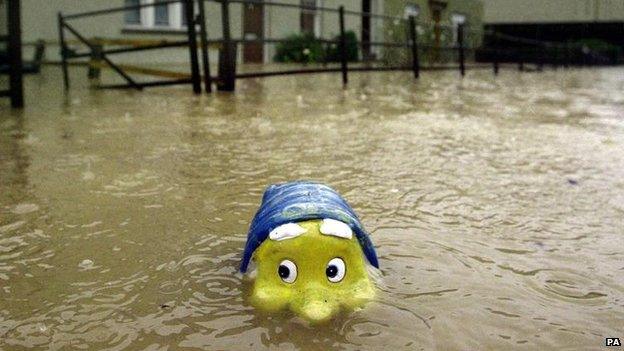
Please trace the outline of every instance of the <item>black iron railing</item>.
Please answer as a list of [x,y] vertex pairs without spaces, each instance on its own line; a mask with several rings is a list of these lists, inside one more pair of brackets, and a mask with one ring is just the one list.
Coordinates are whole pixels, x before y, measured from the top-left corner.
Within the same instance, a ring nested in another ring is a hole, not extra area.
[[6,41],[7,53],[7,58],[9,66],[9,90],[0,90],[0,97],[9,97],[11,101],[11,106],[17,108],[24,107],[22,75],[23,77],[22,64],[22,45],[21,34],[20,11],[20,0],[12,0],[7,2],[7,28],[8,34],[0,39],[0,41]]
[[[341,72],[343,86],[348,83],[348,73],[354,71],[386,71],[399,70],[412,71],[415,78],[419,78],[421,70],[457,69],[463,77],[468,68],[488,68],[490,63],[494,73],[498,74],[501,64],[513,62],[522,70],[541,70],[546,59],[556,53],[560,64],[567,66],[570,62],[571,52],[582,50],[563,43],[546,42],[510,36],[464,25],[455,26],[429,22],[418,21],[413,17],[407,18],[348,10],[343,7],[314,7],[316,13],[326,12],[336,14],[339,33],[335,39],[316,38],[321,45],[338,47],[338,66],[328,66],[325,61],[321,67],[304,67],[284,69],[237,72],[237,53],[239,45],[256,44],[283,44],[287,39],[233,37],[230,26],[231,18],[230,8],[233,4],[300,9],[306,8],[298,3],[284,3],[271,0],[167,0],[66,15],[58,13],[59,33],[65,89],[69,89],[68,60],[83,58],[96,58],[106,64],[125,80],[124,84],[98,85],[102,88],[131,88],[140,89],[153,86],[184,84],[191,85],[195,93],[200,93],[202,79],[206,91],[211,93],[214,82],[219,90],[234,91],[237,79],[285,75],[336,72]],[[172,3],[181,3],[185,5],[187,24],[185,40],[148,42],[144,40],[120,47],[106,49],[106,44],[118,44],[120,41],[86,38],[70,22],[75,19],[88,18]],[[365,65],[351,65],[348,59],[347,42],[346,16],[357,16],[362,18],[390,21],[406,32],[397,41],[370,41],[370,35],[364,37],[355,44],[364,52],[372,47],[381,47],[391,50],[402,50],[408,59],[396,62],[387,62],[383,65],[372,65],[376,61],[365,56]],[[149,69],[113,63],[109,56],[116,54],[182,47],[189,47],[189,73],[161,72],[160,76],[175,77],[171,79],[140,82],[130,76],[129,71],[145,72]],[[220,4],[222,35],[221,39],[208,39],[205,3],[216,3]],[[457,57],[457,64],[439,66],[425,66],[421,64],[423,54],[435,53],[436,58],[442,51]],[[208,52],[209,47],[219,47],[218,76],[211,76]],[[68,32],[88,48],[87,52],[76,52],[69,49],[66,38]],[[419,39],[419,28],[433,29],[436,34],[436,44]],[[441,31],[457,38],[453,45],[442,45],[439,39]],[[466,36],[487,42],[489,46],[477,47],[466,42]],[[475,57],[476,61],[486,64],[466,66],[466,56]],[[193,4],[197,4],[198,13],[196,14]],[[528,64],[537,67],[528,69]]]

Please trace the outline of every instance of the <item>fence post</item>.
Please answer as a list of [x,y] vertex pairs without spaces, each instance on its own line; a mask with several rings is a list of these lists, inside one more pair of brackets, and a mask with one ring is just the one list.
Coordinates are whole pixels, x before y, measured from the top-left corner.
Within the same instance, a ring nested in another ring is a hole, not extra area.
[[344,87],[348,82],[348,76],[347,57],[346,38],[344,26],[344,6],[339,6],[339,16],[340,38],[340,50],[341,66],[343,85]]
[[206,92],[210,93],[212,92],[211,79],[209,60],[208,50],[207,35],[205,11],[205,7],[204,0],[198,0],[198,19],[200,26],[200,41],[202,57],[202,62],[204,77],[204,83]]
[[89,63],[88,76],[89,79],[99,79],[101,75],[102,53],[104,49],[102,44],[97,42],[100,42],[99,38],[93,38],[96,43],[92,49]]
[[412,45],[412,67],[413,73],[415,78],[419,78],[419,59],[418,54],[417,37],[416,24],[414,16],[410,16],[409,19],[410,30],[410,34]]
[[538,45],[537,56],[537,62],[538,60],[537,70],[541,72],[542,70],[543,72],[544,64],[544,53],[546,49],[546,45],[544,42],[543,47],[540,48]]
[[59,42],[62,68],[64,88],[65,92],[69,89],[70,85],[68,72],[67,61],[67,45],[66,47],[64,28],[65,26],[64,19],[61,12],[58,12],[57,16],[58,20]]
[[361,0],[362,7],[361,22],[361,30],[362,52],[362,57],[363,61],[367,61],[371,59],[371,43],[370,45],[371,37],[370,29],[371,25],[371,0]]
[[15,108],[20,108],[24,106],[23,94],[22,67],[22,49],[21,32],[20,9],[20,0],[8,1],[7,7],[8,33],[8,49],[10,69],[10,90],[11,106]]
[[499,56],[498,46],[499,42],[498,37],[496,32],[493,33],[494,38],[492,46],[494,48],[492,49],[493,55],[493,70],[495,75],[498,75],[499,71],[499,61],[498,54]]
[[463,29],[464,25],[460,24],[457,28],[458,41],[459,47],[459,54],[460,72],[462,77],[465,76],[465,67],[464,46],[464,40],[463,35],[464,31]]
[[564,49],[564,68],[569,68],[570,62],[570,48],[568,42],[566,41]]
[[230,33],[229,0],[221,0],[222,27],[223,39],[222,46],[219,57],[219,81],[217,85],[218,90],[225,91],[235,91],[236,67],[236,42],[231,42]]
[[197,50],[197,44],[196,31],[193,0],[184,0],[185,10],[187,21],[187,36],[189,45],[189,49],[191,69],[191,74],[193,90],[195,94],[201,94],[201,79],[199,69],[198,57]]
[[498,54],[499,56],[498,48],[495,46],[493,50],[494,51],[493,60],[493,71],[495,75],[498,75],[499,73],[499,63]]

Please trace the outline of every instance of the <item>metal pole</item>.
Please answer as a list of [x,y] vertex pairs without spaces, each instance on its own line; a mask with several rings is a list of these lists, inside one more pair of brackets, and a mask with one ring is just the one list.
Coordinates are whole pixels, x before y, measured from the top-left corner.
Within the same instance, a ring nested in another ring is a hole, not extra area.
[[361,31],[362,46],[363,60],[366,61],[370,59],[371,53],[371,47],[370,43],[371,39],[371,31],[370,33],[371,25],[371,0],[362,0],[362,11],[361,20],[362,24]]
[[10,68],[10,94],[12,107],[16,108],[20,108],[24,106],[22,73],[22,53],[20,7],[20,0],[9,0],[7,8],[8,26],[8,48]]
[[493,67],[494,73],[496,75],[500,74],[499,73],[499,68],[498,55],[498,51],[497,49],[493,49],[495,50],[494,59]]
[[58,12],[57,16],[58,20],[59,42],[63,76],[64,90],[66,91],[69,89],[70,85],[68,72],[67,57],[67,49],[65,39],[65,35],[64,30],[65,24],[64,19],[61,12]]
[[410,31],[412,54],[412,67],[414,78],[419,78],[419,59],[418,55],[417,36],[416,25],[414,16],[409,16]]
[[197,50],[197,43],[195,23],[194,7],[193,0],[184,0],[186,16],[187,20],[187,34],[189,45],[189,51],[191,68],[191,72],[193,91],[196,95],[201,93],[201,79],[199,69],[198,57]]
[[202,61],[204,77],[204,83],[206,92],[211,93],[212,91],[211,83],[212,83],[211,79],[208,50],[207,35],[205,12],[205,7],[204,0],[198,0],[198,11],[199,9],[198,19],[200,26],[200,40],[202,57]]
[[[101,75],[101,68],[102,59],[101,57],[104,50],[102,43],[98,43],[94,45],[94,50],[92,50],[89,63],[88,78],[91,79],[99,79]],[[94,38],[94,41],[97,42],[99,38]]]
[[462,77],[465,76],[465,62],[464,51],[463,24],[460,24],[457,28],[458,41],[459,47],[459,54],[460,72]]
[[568,42],[566,41],[564,49],[564,68],[569,68],[570,62],[570,48]]
[[541,72],[542,70],[543,72],[544,62],[544,58],[545,44],[544,46],[540,48],[538,44],[537,51],[537,57],[538,65],[537,70]]
[[348,75],[347,58],[346,37],[344,27],[344,6],[339,6],[339,17],[340,39],[340,45],[341,67],[343,84],[343,88],[348,82]]
[[221,0],[222,27],[223,41],[223,46],[220,53],[219,62],[219,81],[217,85],[217,89],[224,91],[235,91],[235,83],[236,77],[235,73],[236,67],[236,42],[232,42],[230,36],[230,27],[229,4],[228,0]]
[[493,33],[494,38],[492,46],[494,48],[492,49],[493,55],[493,70],[495,75],[498,75],[499,71],[499,59],[498,57],[499,53],[498,48],[499,40],[496,32]]

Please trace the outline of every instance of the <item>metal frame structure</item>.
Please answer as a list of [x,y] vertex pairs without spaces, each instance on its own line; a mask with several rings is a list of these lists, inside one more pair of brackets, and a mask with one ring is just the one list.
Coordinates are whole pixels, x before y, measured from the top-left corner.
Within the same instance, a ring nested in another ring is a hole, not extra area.
[[8,35],[4,38],[7,42],[8,55],[9,59],[9,90],[0,90],[0,97],[9,97],[11,101],[11,106],[15,108],[20,108],[24,106],[23,88],[22,53],[21,27],[20,14],[20,0],[8,0],[7,9]]
[[[99,88],[132,88],[140,90],[146,87],[183,84],[191,84],[195,94],[199,94],[201,90],[201,80],[197,50],[196,27],[197,19],[194,13],[194,0],[166,0],[152,3],[144,3],[137,5],[119,7],[66,15],[58,12],[58,26],[61,51],[64,87],[67,91],[70,86],[70,79],[68,71],[68,61],[72,59],[97,56],[127,82],[124,84],[100,85]],[[106,50],[102,48],[93,41],[88,39],[69,23],[73,19],[100,16],[124,11],[169,4],[178,2],[186,5],[187,27],[187,39],[182,41],[164,42],[156,44],[133,46]],[[182,78],[171,80],[161,80],[145,82],[139,82],[134,79],[117,64],[116,64],[107,56],[116,54],[176,47],[189,47],[190,74],[188,78]],[[89,52],[77,53],[69,49],[66,38],[66,32],[70,33],[80,42],[89,48]]]
[[[298,9],[304,8],[302,4],[284,3],[272,0],[164,0],[158,2],[112,8],[67,15],[58,14],[59,34],[65,90],[69,88],[68,61],[72,59],[97,56],[125,80],[126,84],[101,85],[100,88],[129,88],[142,89],[146,87],[182,84],[191,84],[194,94],[200,94],[202,77],[197,50],[201,50],[201,62],[205,92],[212,92],[212,83],[216,83],[217,89],[223,91],[235,91],[236,79],[241,79],[285,75],[337,72],[341,73],[343,86],[348,85],[348,71],[412,71],[415,78],[419,78],[421,70],[458,69],[463,78],[466,70],[465,55],[466,50],[477,50],[465,46],[465,33],[469,32],[487,36],[494,36],[496,42],[503,40],[533,45],[540,53],[538,62],[529,62],[537,65],[537,71],[542,69],[546,48],[562,48],[568,57],[571,47],[560,43],[548,43],[467,28],[463,24],[456,27],[434,24],[437,28],[448,27],[457,31],[457,45],[441,47],[418,44],[417,20],[413,17],[407,18],[347,10],[342,6],[336,8],[326,7],[316,7],[314,11],[334,13],[338,15],[339,40],[317,39],[324,45],[336,45],[339,53],[339,68],[326,66],[320,67],[237,73],[237,49],[239,44],[254,43],[283,43],[286,39],[263,38],[257,39],[233,38],[230,29],[230,6],[234,4],[267,6]],[[72,19],[99,16],[112,13],[172,3],[180,2],[186,4],[186,16],[188,20],[186,40],[154,43],[146,45],[130,46],[106,50],[82,35],[69,23]],[[363,50],[372,46],[403,48],[409,50],[412,65],[349,67],[346,44],[345,15],[370,19],[377,18],[406,24],[408,42],[371,42],[370,38],[357,42],[358,47]],[[160,80],[145,82],[138,82],[125,72],[122,66],[114,63],[108,56],[115,54],[167,48],[174,47],[189,47],[190,75],[172,80]],[[419,60],[419,50],[450,50],[458,53],[458,66],[422,67]],[[222,23],[222,38],[217,40],[209,40],[206,28],[205,2],[220,3]],[[220,47],[217,77],[212,77],[208,57],[208,47],[214,45]],[[89,52],[76,53],[69,50],[65,36],[67,31],[88,47]],[[499,48],[493,48],[488,51],[494,58],[491,63],[495,74],[499,73],[500,63],[504,61]],[[523,56],[516,51],[514,56],[519,57],[517,64],[520,71],[525,69]],[[197,2],[198,13],[195,17],[194,6]],[[482,68],[488,66],[474,65],[470,68]],[[419,23],[428,25],[432,23]],[[199,34],[199,46],[197,40]]]

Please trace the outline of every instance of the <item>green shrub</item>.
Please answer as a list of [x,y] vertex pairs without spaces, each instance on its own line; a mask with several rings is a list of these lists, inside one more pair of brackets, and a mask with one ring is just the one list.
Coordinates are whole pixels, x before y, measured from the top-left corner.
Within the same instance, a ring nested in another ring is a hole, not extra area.
[[[295,63],[307,63],[336,62],[340,62],[340,52],[338,44],[332,44],[326,45],[312,34],[308,33],[296,34],[287,37],[285,41],[278,44],[276,48],[276,53],[274,57],[274,62]],[[357,61],[359,49],[355,32],[346,30],[345,35],[347,58],[348,61]],[[337,43],[340,39],[340,35],[336,35],[333,39]]]
[[571,45],[577,48],[586,48],[593,52],[608,58],[610,64],[614,64],[619,63],[624,61],[624,50],[618,46],[600,39],[588,38],[583,38],[585,39],[580,39],[571,43]]
[[605,41],[600,39],[584,38],[586,39],[581,39],[571,43],[574,45],[581,46],[587,46],[590,50],[601,51],[616,50],[620,49],[618,46]]
[[276,48],[276,53],[273,60],[277,62],[294,63],[306,63],[323,62],[325,55],[324,49],[322,43],[310,33],[305,33],[303,34],[295,34],[287,37],[285,42],[279,43]]
[[[346,31],[345,36],[347,59],[349,61],[358,61],[358,54],[359,50],[356,33],[352,31]],[[339,62],[341,57],[340,53],[339,44],[329,44],[327,51],[327,61],[332,62]],[[340,35],[338,35],[333,38],[333,41],[338,42],[340,41]]]

